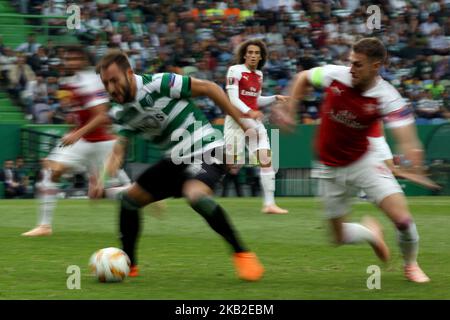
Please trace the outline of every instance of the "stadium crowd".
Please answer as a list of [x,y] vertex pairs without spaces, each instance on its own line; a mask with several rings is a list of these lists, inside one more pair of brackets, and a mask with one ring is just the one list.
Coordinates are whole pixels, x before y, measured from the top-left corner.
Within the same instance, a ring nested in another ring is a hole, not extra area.
[[[223,87],[228,66],[233,64],[234,51],[238,44],[249,38],[261,38],[266,42],[269,52],[264,70],[263,95],[286,93],[289,81],[299,71],[326,63],[345,64],[352,43],[360,37],[369,35],[378,36],[387,44],[389,60],[382,73],[383,77],[391,82],[411,104],[416,114],[417,123],[426,124],[441,123],[450,120],[449,94],[450,90],[450,1],[356,0],[299,0],[242,0],[212,1],[192,0],[188,1],[82,0],[73,1],[57,0],[14,0],[13,2],[22,13],[63,15],[66,7],[73,3],[81,6],[81,27],[75,33],[81,43],[87,46],[94,64],[109,48],[120,48],[128,54],[136,73],[176,72],[214,81]],[[63,62],[64,48],[50,40],[46,43],[38,43],[34,34],[30,34],[27,41],[16,48],[8,48],[0,42],[0,65],[3,83],[14,98],[23,105],[28,117],[37,123],[60,123],[64,121],[64,106],[58,102],[58,81],[64,74]],[[311,89],[308,99],[299,108],[299,122],[307,124],[319,122],[321,92]],[[222,123],[223,116],[218,108],[208,99],[199,99],[197,103],[213,123]],[[368,5],[378,5],[381,10],[381,28],[377,28],[367,11]],[[64,27],[60,32],[68,32]]]

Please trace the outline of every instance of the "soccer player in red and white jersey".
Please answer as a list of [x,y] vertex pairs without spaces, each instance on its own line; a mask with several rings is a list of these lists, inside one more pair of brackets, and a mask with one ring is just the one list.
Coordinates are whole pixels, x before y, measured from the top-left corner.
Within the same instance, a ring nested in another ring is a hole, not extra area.
[[345,222],[350,209],[349,202],[355,187],[363,190],[392,221],[398,230],[398,239],[404,262],[404,270],[406,278],[411,281],[421,283],[430,280],[417,263],[419,237],[416,226],[410,213],[402,190],[393,175],[384,162],[379,160],[369,149],[368,135],[374,124],[381,119],[392,132],[400,150],[412,163],[419,175],[422,169],[423,151],[417,136],[412,113],[396,89],[379,76],[379,71],[386,58],[386,50],[382,42],[375,38],[364,38],[354,44],[350,57],[351,67],[331,65],[327,65],[300,72],[294,81],[291,90],[292,98],[289,104],[291,119],[284,124],[291,125],[297,102],[303,99],[308,86],[312,85],[325,88],[325,96],[321,109],[321,121],[316,138],[315,148],[318,158],[322,165],[320,180],[321,195],[324,202],[326,217],[330,221],[336,244],[357,243],[367,241],[381,260],[388,261],[390,254],[383,237],[380,225],[373,218],[368,218],[360,224]]
[[[262,121],[264,116],[258,107],[268,105],[276,101],[287,101],[287,97],[282,95],[266,96],[261,96],[261,91],[263,80],[263,74],[261,70],[265,63],[267,56],[267,49],[264,43],[260,40],[247,40],[239,46],[236,59],[239,64],[231,66],[228,70],[227,75],[227,83],[226,87],[228,95],[232,104],[241,111],[244,116],[241,120],[244,124],[251,128],[248,132],[244,132],[236,122],[231,117],[227,115],[225,119],[224,132],[227,155],[233,156],[237,159],[244,156],[245,146],[249,150],[250,156],[256,156],[260,167],[260,180],[262,188],[264,200],[262,212],[272,214],[286,214],[288,211],[279,207],[275,203],[274,195],[275,189],[275,172],[272,166],[272,161],[270,151],[270,144],[267,132]],[[249,136],[249,143],[246,145],[246,136]]]
[[[87,53],[82,47],[76,46],[66,48],[65,63],[66,73],[71,76],[66,77],[60,87],[64,92],[64,103],[68,104],[70,123],[75,125],[72,131],[63,137],[59,146],[54,149],[48,157],[48,167],[51,171],[51,179],[44,179],[40,186],[40,203],[37,227],[23,234],[25,236],[44,236],[52,234],[52,218],[56,203],[56,199],[59,189],[58,184],[62,175],[67,172],[82,172],[87,170],[91,174],[98,174],[112,149],[116,139],[109,131],[110,120],[107,114],[109,99],[101,80],[94,70],[89,70]],[[130,185],[130,181],[123,169],[118,175],[116,181],[110,181],[113,194],[107,190],[106,194],[113,198],[117,194],[119,185],[126,187]]]

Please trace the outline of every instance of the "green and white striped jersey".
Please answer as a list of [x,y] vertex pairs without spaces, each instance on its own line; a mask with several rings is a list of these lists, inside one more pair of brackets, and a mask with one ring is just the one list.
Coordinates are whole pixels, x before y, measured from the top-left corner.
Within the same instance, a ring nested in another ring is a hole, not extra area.
[[137,90],[135,101],[121,105],[113,102],[110,111],[110,115],[114,122],[117,133],[127,137],[139,135],[161,147],[165,153],[166,157],[175,157],[179,159],[188,159],[202,154],[217,147],[224,145],[223,137],[219,130],[213,128],[202,112],[191,100],[190,78],[172,73],[160,73],[151,75],[135,75]]

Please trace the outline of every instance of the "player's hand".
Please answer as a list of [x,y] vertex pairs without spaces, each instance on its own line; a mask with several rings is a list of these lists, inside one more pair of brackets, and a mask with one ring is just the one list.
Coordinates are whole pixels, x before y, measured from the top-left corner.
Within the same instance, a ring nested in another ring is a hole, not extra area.
[[80,139],[81,139],[81,137],[76,131],[65,135],[65,136],[61,138],[61,146],[63,146],[63,147],[71,145],[75,143]]
[[275,97],[277,102],[281,102],[286,103],[288,102],[290,97],[289,96],[281,95],[276,95]]
[[395,167],[392,171],[392,172],[396,177],[405,179],[410,181],[421,186],[431,190],[437,190],[435,191],[442,189],[442,187],[426,176],[424,169],[421,173],[416,173],[416,172],[405,169],[399,167]]
[[296,121],[294,117],[291,116],[283,106],[279,105],[278,106],[274,106],[271,111],[270,120],[271,123],[278,127],[279,127],[282,132],[292,133],[295,129],[296,125]]
[[264,117],[264,115],[261,111],[249,110],[245,115],[246,117],[254,120],[258,120],[262,121]]

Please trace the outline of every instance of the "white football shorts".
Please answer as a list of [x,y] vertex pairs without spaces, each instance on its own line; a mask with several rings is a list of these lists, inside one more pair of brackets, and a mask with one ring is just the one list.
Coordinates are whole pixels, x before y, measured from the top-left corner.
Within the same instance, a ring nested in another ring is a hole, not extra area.
[[343,167],[333,167],[322,165],[315,169],[315,177],[319,177],[319,192],[325,207],[325,215],[327,219],[338,218],[347,215],[350,211],[351,201],[358,190],[363,190],[367,195],[376,205],[380,204],[382,200],[391,195],[397,193],[403,193],[402,189],[389,169],[384,162],[379,160],[379,156],[372,151],[368,151],[362,158],[347,166]]
[[64,147],[59,146],[53,149],[47,159],[66,165],[76,171],[95,170],[99,170],[103,167],[107,157],[111,153],[116,140],[112,140],[96,142],[89,142],[83,139],[80,139],[74,144]]
[[245,133],[242,129],[232,118],[233,117],[227,115],[225,118],[224,129],[224,136],[226,148],[226,154],[234,156],[239,159],[245,157],[245,148],[249,151],[249,156],[255,156],[257,150],[270,150],[270,143],[267,131],[263,123],[254,119],[242,118],[241,121],[252,129]]

